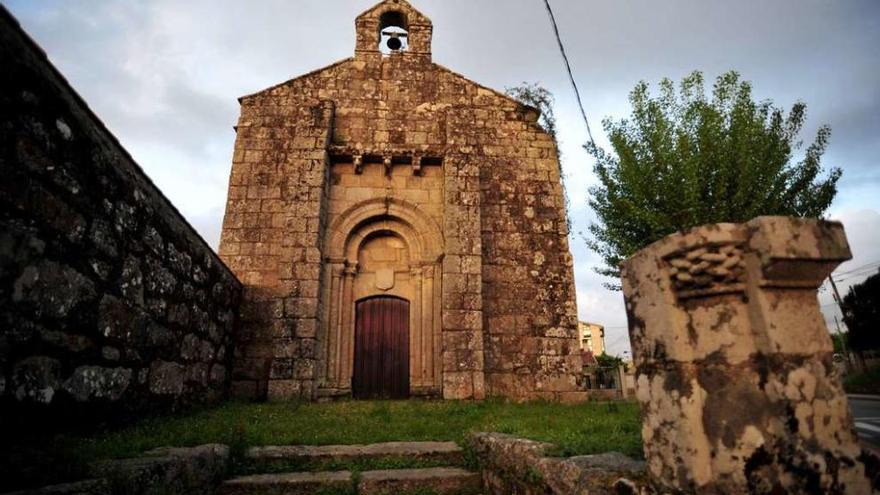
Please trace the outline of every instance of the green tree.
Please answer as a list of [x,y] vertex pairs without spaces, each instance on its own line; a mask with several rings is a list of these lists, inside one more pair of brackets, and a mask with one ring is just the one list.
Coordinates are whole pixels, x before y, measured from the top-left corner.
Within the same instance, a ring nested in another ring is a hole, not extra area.
[[609,368],[617,368],[626,365],[623,359],[619,357],[609,355],[603,352],[601,355],[595,356],[596,361],[598,367]]
[[591,237],[587,244],[603,258],[604,265],[596,271],[608,276],[619,277],[619,264],[641,248],[672,233],[705,224],[724,222],[744,222],[760,215],[780,215],[804,217],[820,217],[832,203],[841,171],[835,167],[825,176],[820,162],[830,136],[830,128],[824,125],[796,163],[793,156],[802,146],[799,136],[806,118],[806,104],[797,102],[787,114],[769,101],[753,102],[751,82],[741,80],[738,73],[731,71],[716,79],[711,99],[705,95],[703,73],[694,72],[682,80],[677,91],[670,79],[661,80],[658,96],[651,96],[647,82],[640,82],[630,94],[632,113],[629,118],[617,121],[607,118],[602,122],[613,149],[613,154],[589,143],[586,148],[596,159],[595,171],[600,183],[590,189],[590,203],[599,220],[590,226]]
[[861,283],[852,286],[844,297],[842,307],[845,321],[849,330],[847,342],[852,350],[860,353],[867,350],[880,349],[880,273],[871,276]]

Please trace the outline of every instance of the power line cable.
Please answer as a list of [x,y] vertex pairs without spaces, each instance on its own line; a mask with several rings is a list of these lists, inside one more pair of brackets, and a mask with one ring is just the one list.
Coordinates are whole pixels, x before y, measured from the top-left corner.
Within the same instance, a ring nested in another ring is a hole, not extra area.
[[835,282],[841,282],[857,278],[865,277],[869,277],[874,275],[878,273],[873,270],[870,270],[859,273],[854,273],[841,278],[838,278],[836,275],[834,278]]
[[862,271],[869,268],[873,270],[875,266],[880,266],[880,261],[874,261],[876,262],[871,262],[854,268],[848,269],[842,272],[834,273],[835,277],[836,276],[846,275],[853,272]]
[[563,44],[555,17],[554,13],[548,0],[543,0],[551,21],[552,26],[562,57],[564,61],[569,78],[575,94],[578,106],[585,124],[590,144],[594,150],[596,147],[586,113],[584,108],[578,87],[574,78],[572,69]]

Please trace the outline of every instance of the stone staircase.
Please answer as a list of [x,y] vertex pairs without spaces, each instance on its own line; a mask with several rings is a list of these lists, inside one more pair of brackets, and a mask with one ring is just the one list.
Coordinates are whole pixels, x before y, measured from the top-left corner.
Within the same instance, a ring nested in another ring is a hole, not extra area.
[[[411,493],[421,495],[477,495],[482,489],[480,474],[464,469],[464,457],[461,448],[451,442],[390,442],[366,445],[310,446],[272,446],[250,448],[246,454],[246,469],[253,474],[226,480],[217,492],[221,495],[297,495],[304,494],[341,495],[394,495]],[[383,469],[400,465],[424,466],[420,467]]]

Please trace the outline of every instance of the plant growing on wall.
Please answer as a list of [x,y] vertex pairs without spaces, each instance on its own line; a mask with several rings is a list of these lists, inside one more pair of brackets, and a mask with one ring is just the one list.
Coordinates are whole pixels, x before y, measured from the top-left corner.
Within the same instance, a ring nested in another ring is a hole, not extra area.
[[[505,93],[521,103],[538,110],[539,114],[538,124],[552,137],[556,148],[557,156],[561,158],[561,153],[557,137],[557,125],[554,110],[555,100],[551,92],[539,84],[524,82],[517,86],[505,88]],[[566,222],[569,232],[571,232],[570,203],[568,192],[565,183],[565,175],[562,170],[560,159],[559,164],[559,171],[562,182],[566,215]]]
[[541,127],[556,141],[557,137],[557,126],[553,108],[555,101],[551,92],[537,83],[530,83],[524,82],[517,86],[505,88],[505,93],[509,96],[522,103],[538,110],[540,114],[538,122]]
[[787,114],[769,101],[755,102],[752,97],[752,85],[732,71],[717,77],[711,97],[705,95],[703,74],[695,71],[681,81],[677,89],[670,79],[661,80],[657,96],[651,94],[647,83],[641,81],[629,95],[633,114],[622,120],[604,119],[603,125],[611,143],[613,153],[591,144],[585,146],[596,160],[595,171],[600,183],[590,189],[589,203],[599,218],[590,228],[589,247],[600,255],[605,263],[596,272],[609,276],[619,277],[619,263],[643,247],[672,233],[700,225],[721,222],[744,222],[760,215],[819,217],[828,209],[836,193],[841,171],[837,167],[824,174],[821,163],[830,135],[830,128],[823,125],[797,162],[794,157],[802,145],[799,136],[806,120],[806,104],[796,102]]

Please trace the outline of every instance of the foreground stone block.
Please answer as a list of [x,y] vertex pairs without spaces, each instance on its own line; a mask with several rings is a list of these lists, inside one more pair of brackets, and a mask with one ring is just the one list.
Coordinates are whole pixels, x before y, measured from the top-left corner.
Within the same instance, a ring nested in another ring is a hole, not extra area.
[[335,472],[301,473],[269,474],[248,476],[237,478],[224,482],[219,489],[220,495],[309,495],[317,493],[344,493],[352,488],[352,473],[348,471],[339,471]]
[[403,493],[427,492],[439,495],[474,495],[481,491],[480,474],[458,468],[439,467],[437,468],[388,470],[369,471],[362,473],[357,489],[357,493],[363,495],[387,495]]
[[48,486],[39,489],[19,491],[7,493],[4,495],[112,495],[110,483],[106,480],[98,480],[91,480]]
[[867,493],[873,492],[841,384],[832,362],[833,347],[816,298],[816,289],[838,264],[852,257],[840,223],[779,217],[761,217],[745,224],[723,224],[704,226],[660,240],[628,259],[623,266],[623,284],[637,376],[637,396],[642,408],[644,449],[651,477],[662,489],[685,493]]
[[292,464],[319,464],[333,461],[340,462],[391,459],[399,459],[427,461],[457,465],[463,461],[463,450],[453,442],[386,442],[366,445],[344,445],[310,446],[297,445],[285,446],[266,446],[249,448],[246,455],[249,462],[262,466],[282,466]]
[[485,494],[504,495],[513,493],[523,495],[586,495],[650,493],[644,480],[645,464],[617,452],[567,458],[549,457],[547,453],[555,445],[496,433],[477,433],[471,436],[470,444],[480,463]]
[[95,464],[92,469],[93,475],[110,481],[114,493],[123,493],[133,495],[165,495],[197,493],[213,493],[228,471],[229,465],[229,449],[226,445],[213,444],[189,448],[162,448],[147,452],[145,457],[139,458],[104,461]]

